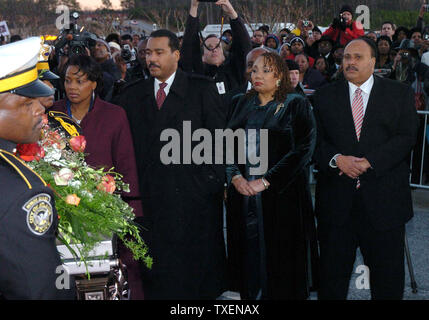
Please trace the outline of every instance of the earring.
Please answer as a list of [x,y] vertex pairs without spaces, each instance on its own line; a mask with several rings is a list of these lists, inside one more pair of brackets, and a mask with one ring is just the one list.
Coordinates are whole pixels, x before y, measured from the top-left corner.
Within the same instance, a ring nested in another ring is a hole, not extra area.
[[95,98],[95,92],[93,89],[92,95],[92,99],[94,102]]
[[280,78],[278,81],[277,79],[276,86],[279,87],[280,87],[281,83],[281,82]]

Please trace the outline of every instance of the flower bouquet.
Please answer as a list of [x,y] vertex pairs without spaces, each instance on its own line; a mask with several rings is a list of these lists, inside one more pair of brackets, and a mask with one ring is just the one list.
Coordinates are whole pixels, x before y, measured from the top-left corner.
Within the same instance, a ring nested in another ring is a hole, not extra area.
[[[135,217],[132,209],[126,202],[122,200],[118,192],[129,192],[129,186],[122,181],[122,176],[111,169],[107,171],[102,168],[96,169],[86,165],[84,152],[86,144],[84,136],[76,134],[70,136],[63,130],[51,127],[45,117],[41,139],[36,143],[18,145],[16,153],[36,172],[42,177],[54,193],[59,222],[57,238],[66,246],[76,259],[80,259],[84,263],[89,277],[87,262],[88,255],[97,243],[115,234],[133,254],[134,260],[142,260],[149,269],[152,265],[152,259],[148,254],[148,249],[139,233],[139,226],[133,221]],[[71,244],[80,244],[72,248]]]

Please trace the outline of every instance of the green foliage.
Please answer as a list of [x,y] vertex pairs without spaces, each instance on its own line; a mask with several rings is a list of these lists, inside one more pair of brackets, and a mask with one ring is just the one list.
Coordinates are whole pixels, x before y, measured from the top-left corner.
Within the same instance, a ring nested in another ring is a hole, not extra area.
[[385,21],[391,21],[397,25],[395,26],[404,26],[408,28],[411,28],[415,26],[418,18],[418,11],[404,11],[382,10],[376,10],[378,11],[373,10],[371,13],[371,30],[381,30],[382,23]]
[[[59,221],[58,228],[58,239],[65,244],[72,254],[87,266],[87,258],[98,242],[112,238],[114,233],[123,241],[125,246],[131,250],[134,259],[143,261],[147,267],[151,268],[153,262],[148,253],[148,249],[140,235],[141,227],[134,222],[135,216],[131,207],[121,199],[119,192],[129,192],[129,186],[122,181],[122,176],[111,169],[107,171],[103,168],[97,169],[90,167],[85,163],[85,156],[83,152],[76,152],[72,150],[70,142],[63,132],[56,131],[45,125],[43,137],[39,145],[46,153],[44,157],[38,161],[34,160],[27,164],[41,176],[54,192]],[[76,253],[71,246],[73,244],[81,244]]]

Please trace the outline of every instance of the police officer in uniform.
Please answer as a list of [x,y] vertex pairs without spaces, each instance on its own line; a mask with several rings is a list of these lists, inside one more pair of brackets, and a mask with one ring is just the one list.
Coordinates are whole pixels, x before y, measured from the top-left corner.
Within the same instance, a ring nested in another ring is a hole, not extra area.
[[54,202],[54,195],[43,179],[14,154],[17,143],[34,143],[39,139],[43,115],[45,110],[37,98],[52,95],[54,91],[39,80],[36,66],[40,48],[40,38],[31,38],[0,47],[0,208],[0,291],[5,299],[66,299],[75,297],[73,285],[70,285],[71,289],[60,289],[58,278],[61,274],[61,261],[55,243],[55,236],[58,220]]

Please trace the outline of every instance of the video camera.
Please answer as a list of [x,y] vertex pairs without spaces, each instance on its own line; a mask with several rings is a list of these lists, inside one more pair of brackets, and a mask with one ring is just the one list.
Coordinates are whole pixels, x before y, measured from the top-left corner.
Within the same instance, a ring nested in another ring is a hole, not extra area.
[[339,17],[334,18],[334,19],[332,23],[332,27],[336,29],[346,30],[347,23],[342,14],[339,14]]
[[409,52],[401,52],[400,55],[402,59],[408,59],[409,57]]
[[338,15],[340,16],[340,24],[345,25],[346,24],[346,20],[344,18],[342,14]]
[[74,19],[74,23],[70,24],[70,28],[62,30],[61,34],[58,38],[58,40],[54,46],[56,54],[69,56],[74,54],[81,55],[86,55],[86,48],[90,48],[95,46],[96,42],[97,36],[87,31],[84,31],[84,27],[78,26],[77,21],[79,18],[79,14],[75,12],[71,14],[71,18]]
[[133,67],[137,62],[137,61],[135,53],[128,44],[124,44],[122,49],[121,52],[121,57],[123,58],[127,65],[127,68]]

